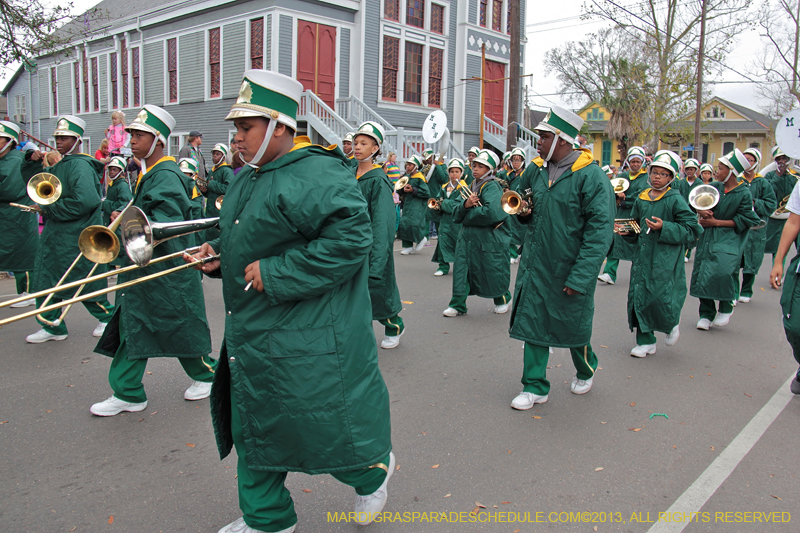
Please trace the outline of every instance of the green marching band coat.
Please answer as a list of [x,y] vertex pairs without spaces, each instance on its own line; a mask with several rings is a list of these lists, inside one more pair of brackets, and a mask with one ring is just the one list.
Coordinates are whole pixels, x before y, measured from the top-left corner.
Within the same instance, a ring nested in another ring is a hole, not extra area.
[[[522,224],[517,216],[509,216],[505,226],[510,239],[510,244],[518,247],[522,245],[524,241],[527,225]],[[513,170],[506,175],[505,179],[508,184],[510,190],[518,193],[524,195],[523,191],[518,190],[519,186],[522,182],[521,177],[524,173],[523,168],[519,173],[515,173]]]
[[[800,252],[791,261],[785,271],[780,302],[782,308],[783,320],[783,324],[786,331],[800,335],[800,308],[795,308],[795,304],[800,304]],[[800,250],[800,234],[795,242],[795,248]]]
[[[678,186],[674,188],[679,191],[688,205],[689,197],[692,190],[704,184],[703,180],[698,176],[691,184],[685,179],[681,179]],[[695,239],[687,245],[687,249],[694,249],[697,245],[697,240]],[[689,209],[694,211],[690,206]]]
[[[108,180],[108,184],[106,192],[106,196],[102,201],[101,208],[103,215],[103,224],[107,226],[111,223],[111,214],[115,211],[122,211],[132,198],[132,194],[130,186],[124,176],[121,176],[115,180]],[[124,249],[122,249],[117,257],[110,264],[116,266],[122,266],[126,264],[127,260]]]
[[[216,201],[218,197],[225,195],[228,187],[234,176],[231,166],[224,162],[214,167],[207,177],[209,179],[204,195],[206,199],[205,218],[220,217],[220,212],[216,207]],[[204,242],[209,242],[219,237],[219,228],[209,228],[205,233],[201,240]]]
[[[117,291],[115,312],[94,351],[113,358],[120,344],[120,332],[124,333],[128,358],[133,360],[160,357],[199,358],[211,353],[210,332],[206,316],[205,302],[200,278],[195,270],[188,269]],[[173,158],[165,156],[140,176],[135,188],[133,206],[140,208],[152,222],[173,222],[191,219],[193,205],[187,193],[184,175]],[[183,260],[179,258],[119,274],[119,284],[184,264]],[[165,241],[154,248],[153,259],[188,248],[194,244],[194,235],[190,234]],[[131,264],[126,256],[126,264]]]
[[[61,197],[54,203],[41,206],[47,221],[41,234],[40,245],[36,258],[31,290],[35,292],[53,287],[59,280],[80,253],[78,242],[82,230],[89,226],[102,224],[100,189],[100,176],[104,167],[102,163],[87,154],[65,155],[56,165],[47,169],[60,180],[62,187]],[[66,283],[85,278],[94,264],[82,256],[77,264],[65,281]],[[107,280],[99,280],[84,286],[83,294],[107,288]],[[53,295],[61,299],[71,298],[76,289],[69,289]],[[99,265],[94,274],[104,273],[108,267],[104,265]],[[105,300],[106,296],[102,295],[88,301],[92,302]]]
[[22,154],[17,149],[11,149],[8,153],[0,159],[0,218],[2,222],[3,236],[0,240],[0,271],[13,271],[18,272],[34,270],[34,264],[39,245],[38,216],[7,204],[11,202],[26,205],[33,205],[26,192],[26,182],[21,175]]
[[432,257],[431,261],[435,263],[453,263],[455,260],[455,253],[457,240],[462,226],[454,220],[455,214],[463,202],[461,195],[454,186],[448,197],[448,181],[439,190],[435,197],[440,199],[440,206],[441,216],[436,249]]
[[502,296],[508,291],[510,282],[509,234],[496,226],[506,223],[509,216],[501,207],[502,188],[495,178],[488,178],[475,190],[476,181],[471,187],[480,200],[481,205],[476,205],[468,209],[461,202],[455,210],[453,219],[455,223],[461,224],[461,230],[457,240],[453,270],[453,297],[463,296],[468,281],[470,293],[485,298],[494,298]]
[[[769,217],[777,207],[777,201],[770,183],[758,173],[750,183],[745,178],[741,182],[748,187],[753,198],[753,207],[757,216],[762,220],[769,221]],[[767,237],[767,227],[750,230],[747,239],[743,255],[742,267],[745,274],[757,274],[763,262]]]
[[[520,267],[517,274],[509,332],[513,338],[541,346],[564,347],[581,347],[590,343],[594,310],[594,294],[597,283],[596,278],[612,241],[615,209],[613,189],[607,176],[593,161],[591,154],[584,151],[570,169],[549,186],[547,168],[539,166],[541,159],[536,159],[523,176],[520,191],[532,190],[532,216],[523,218],[522,222],[528,224]],[[570,296],[563,290],[566,285],[579,293]]]
[[[771,184],[778,204],[780,204],[786,196],[790,195],[798,181],[798,177],[791,168],[782,176],[778,175],[777,171],[772,171],[766,174],[765,178]],[[781,219],[769,218],[766,230],[766,238],[765,253],[773,254],[777,253],[781,235],[786,219]]]
[[400,190],[400,195],[403,199],[402,210],[402,214],[397,232],[397,237],[402,240],[417,243],[421,242],[427,233],[427,226],[426,222],[429,210],[427,206],[427,201],[430,196],[428,186],[422,173],[416,172],[410,176],[408,184],[413,187],[413,191],[409,193],[404,193]]
[[[629,326],[631,330],[638,325],[641,331],[669,333],[680,321],[680,316],[687,292],[684,259],[686,245],[697,240],[704,230],[697,221],[697,216],[688,206],[677,189],[669,189],[654,200],[649,197],[649,188],[644,190],[634,204],[631,217],[638,221],[642,229],[642,233],[625,236],[637,244],[636,252],[632,265],[627,305]],[[663,220],[662,230],[648,232],[645,220],[657,217]]]
[[369,270],[368,279],[369,291],[372,304],[372,320],[382,320],[394,317],[402,310],[402,304],[396,282],[393,251],[396,214],[393,198],[394,187],[380,165],[374,165],[372,169],[361,176],[357,176],[359,189],[367,204],[367,212],[370,218],[373,240],[369,255],[368,264]]
[[[247,467],[263,471],[297,471],[312,474],[355,470],[380,462],[391,450],[389,395],[379,369],[368,286],[369,258],[373,237],[366,203],[353,176],[353,169],[341,152],[298,141],[294,150],[258,169],[244,168],[230,185],[222,211],[220,240],[210,243],[222,256],[221,270],[226,317],[224,340],[212,390],[211,411],[220,455],[224,458],[232,450],[231,409],[238,409],[242,421]],[[258,260],[265,292],[243,291],[245,267]],[[231,406],[231,387],[238,403]]]
[[[631,214],[635,201],[643,190],[649,187],[648,178],[648,173],[642,168],[636,175],[632,176],[627,172],[623,172],[618,176],[628,179],[630,184],[629,188],[625,192],[625,199],[620,201],[616,209],[616,218],[623,219],[631,218]],[[608,255],[609,258],[614,259],[631,261],[635,255],[636,251],[635,243],[633,243],[614,232],[613,237],[613,245]]]
[[736,297],[736,282],[733,276],[739,269],[750,228],[760,221],[753,209],[752,197],[748,188],[740,183],[728,193],[723,193],[725,184],[713,180],[710,184],[719,190],[721,195],[720,201],[712,210],[716,219],[723,220],[734,220],[735,228],[712,227],[706,228],[700,238],[691,279],[690,292],[691,297],[721,301],[733,301]]
[[[431,175],[427,182],[428,191],[431,198],[436,196],[443,185],[449,181],[449,175],[446,166],[442,164],[438,164],[434,163]],[[439,224],[442,214],[440,210],[428,209],[427,212],[427,219]]]

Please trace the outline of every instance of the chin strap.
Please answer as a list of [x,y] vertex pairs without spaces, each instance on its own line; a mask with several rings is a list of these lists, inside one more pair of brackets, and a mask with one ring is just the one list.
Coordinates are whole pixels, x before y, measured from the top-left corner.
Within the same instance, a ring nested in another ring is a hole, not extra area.
[[549,161],[553,154],[558,141],[558,140],[562,138],[559,136],[555,136],[551,145],[551,147],[547,155],[544,159],[545,161]]
[[259,167],[258,163],[263,157],[270,142],[277,124],[277,120],[269,119],[269,123],[266,134],[262,143],[260,147],[256,153],[253,159],[249,162],[245,161],[247,165],[253,168],[258,169]]
[[73,144],[73,146],[63,155],[72,155],[74,152],[79,146],[81,142],[81,138],[75,138],[76,140]]
[[674,178],[667,183],[667,184],[660,188],[655,188],[657,187],[653,186],[652,182],[648,176],[648,184],[650,185],[651,189],[659,192],[662,191],[667,188],[674,182],[675,178],[673,177]]
[[728,179],[729,180],[733,173],[733,170],[731,169],[729,169],[729,172],[727,176],[723,181],[722,179],[722,183],[727,183]]
[[153,153],[157,145],[158,141],[158,136],[155,136],[150,148],[144,159],[146,159],[150,157]]
[[364,163],[372,161],[374,159],[375,155],[377,152],[377,150],[374,150],[371,155],[364,159],[358,159],[357,161],[360,163]]

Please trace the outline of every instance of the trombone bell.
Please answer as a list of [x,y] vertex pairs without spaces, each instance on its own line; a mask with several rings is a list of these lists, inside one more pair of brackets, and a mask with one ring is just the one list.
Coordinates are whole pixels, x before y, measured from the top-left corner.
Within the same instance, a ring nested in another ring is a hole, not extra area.
[[62,194],[62,186],[60,180],[53,174],[43,172],[35,175],[30,179],[27,185],[27,194],[36,203],[42,205],[48,205],[56,202]]
[[81,252],[86,258],[95,263],[106,264],[114,260],[118,255],[120,251],[120,243],[118,238],[114,232],[105,226],[97,225],[93,225],[84,229],[81,233],[79,239],[79,247]]
[[215,206],[217,210],[221,210],[222,205],[223,203],[224,195],[220,195],[222,196],[218,196],[215,201]]

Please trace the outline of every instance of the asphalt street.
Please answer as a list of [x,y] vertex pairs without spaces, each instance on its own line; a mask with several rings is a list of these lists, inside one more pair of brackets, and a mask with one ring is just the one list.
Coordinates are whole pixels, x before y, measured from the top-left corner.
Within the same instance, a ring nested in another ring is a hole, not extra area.
[[[657,353],[642,360],[628,356],[635,339],[627,326],[626,305],[630,263],[622,262],[616,286],[597,287],[593,339],[600,366],[590,393],[577,397],[568,390],[574,371],[567,349],[556,349],[550,360],[550,401],[530,411],[515,411],[508,405],[521,389],[522,344],[508,337],[508,315],[493,315],[492,301],[471,297],[467,316],[443,318],[450,297],[452,276],[434,277],[433,246],[427,246],[419,255],[395,256],[406,331],[397,350],[378,350],[381,368],[391,396],[393,443],[398,465],[389,484],[387,511],[400,520],[363,526],[334,519],[353,509],[354,491],[329,476],[288,475],[299,518],[297,533],[354,532],[634,532],[800,532],[799,450],[800,398],[786,398],[787,382],[796,368],[782,330],[778,291],[769,290],[767,260],[757,279],[753,302],[738,305],[729,325],[706,332],[696,330],[698,300],[688,297],[683,311],[681,340],[670,349],[660,333]],[[111,395],[107,380],[110,359],[93,353],[95,320],[79,305],[69,313],[67,341],[28,345],[23,338],[39,328],[31,318],[0,329],[0,532],[214,532],[241,515],[237,504],[235,456],[219,461],[211,427],[208,400],[187,403],[181,395],[191,382],[175,360],[151,360],[144,379],[149,402],[147,410],[103,419],[89,414],[89,406]],[[224,332],[220,281],[205,279],[204,288],[215,354]],[[659,512],[693,508],[701,514],[669,517],[670,523],[658,523]],[[0,296],[14,293],[13,280],[0,281]],[[0,319],[16,312],[0,308]],[[376,337],[382,339],[382,327],[375,323]]]

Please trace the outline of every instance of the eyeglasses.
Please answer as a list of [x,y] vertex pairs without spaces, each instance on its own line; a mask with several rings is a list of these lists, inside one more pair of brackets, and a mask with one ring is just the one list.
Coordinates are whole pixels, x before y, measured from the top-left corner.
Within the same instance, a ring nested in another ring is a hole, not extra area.
[[650,175],[651,177],[662,178],[669,178],[670,174],[666,172],[652,171],[651,169]]

